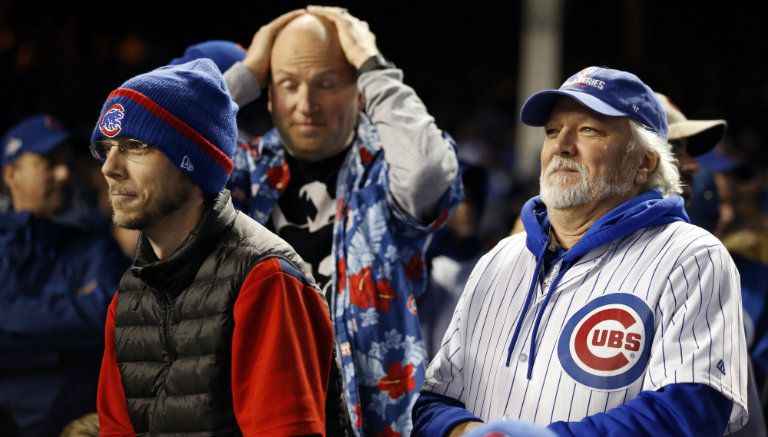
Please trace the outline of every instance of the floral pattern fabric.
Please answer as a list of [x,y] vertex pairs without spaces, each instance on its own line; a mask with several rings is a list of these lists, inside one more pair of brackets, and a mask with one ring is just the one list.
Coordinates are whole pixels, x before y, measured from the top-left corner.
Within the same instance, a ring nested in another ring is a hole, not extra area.
[[[398,207],[389,189],[388,168],[376,127],[360,113],[356,138],[346,157],[338,175],[336,192],[337,210],[334,222],[333,253],[336,265],[330,301],[338,353],[341,359],[345,396],[352,422],[358,435],[375,436],[408,436],[412,427],[411,410],[424,380],[426,352],[420,332],[415,298],[426,286],[424,255],[433,232],[442,226],[463,197],[459,176],[439,200],[437,219],[425,226]],[[281,138],[274,129],[250,145],[243,145],[234,154],[235,169],[229,182],[234,204],[261,223],[266,222],[274,205],[287,186],[290,175]]]

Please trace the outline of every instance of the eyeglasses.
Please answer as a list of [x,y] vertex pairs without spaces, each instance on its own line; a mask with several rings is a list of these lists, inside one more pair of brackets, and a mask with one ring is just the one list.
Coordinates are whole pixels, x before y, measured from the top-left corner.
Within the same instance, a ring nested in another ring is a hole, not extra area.
[[90,146],[91,155],[103,162],[106,160],[112,147],[117,147],[119,153],[129,159],[134,160],[139,159],[150,151],[152,146],[142,141],[129,138],[122,138],[118,140],[110,139],[103,139],[94,141]]

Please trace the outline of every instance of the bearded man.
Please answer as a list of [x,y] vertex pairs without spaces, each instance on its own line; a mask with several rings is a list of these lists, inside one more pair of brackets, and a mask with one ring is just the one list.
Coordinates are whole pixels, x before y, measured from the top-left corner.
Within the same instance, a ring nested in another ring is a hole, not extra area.
[[742,322],[739,275],[725,248],[713,235],[689,223],[680,194],[679,176],[668,140],[668,128],[664,110],[651,89],[632,73],[592,66],[570,77],[558,90],[544,90],[531,96],[521,109],[522,122],[544,127],[545,136],[541,153],[541,195],[527,201],[521,216],[526,231],[503,240],[477,264],[460,300],[437,357],[431,362],[421,396],[414,407],[414,436],[477,436],[500,430],[509,435],[608,435],[641,436],[719,435],[736,430],[746,422],[747,359]]

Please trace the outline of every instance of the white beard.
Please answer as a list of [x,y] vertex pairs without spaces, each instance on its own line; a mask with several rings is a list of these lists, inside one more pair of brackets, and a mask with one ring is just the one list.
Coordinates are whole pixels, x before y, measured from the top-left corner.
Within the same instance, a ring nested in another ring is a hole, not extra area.
[[[631,161],[627,159],[623,164],[613,172],[601,174],[594,182],[589,179],[589,170],[585,165],[556,155],[542,173],[540,180],[540,193],[542,202],[549,208],[569,208],[603,200],[609,197],[618,197],[627,195],[632,191],[634,174],[631,167]],[[554,174],[555,171],[562,168],[578,170],[578,176],[574,173],[567,175]],[[577,182],[568,184],[567,178],[579,177]]]

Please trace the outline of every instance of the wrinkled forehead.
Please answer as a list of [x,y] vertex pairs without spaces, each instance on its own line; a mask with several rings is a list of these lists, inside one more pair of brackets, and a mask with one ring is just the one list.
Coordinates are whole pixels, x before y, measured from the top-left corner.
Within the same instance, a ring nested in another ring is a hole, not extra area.
[[351,67],[347,61],[339,42],[335,26],[329,21],[311,14],[306,13],[289,22],[278,34],[273,44],[271,55],[271,69],[273,74],[281,70],[330,69],[347,69]]

